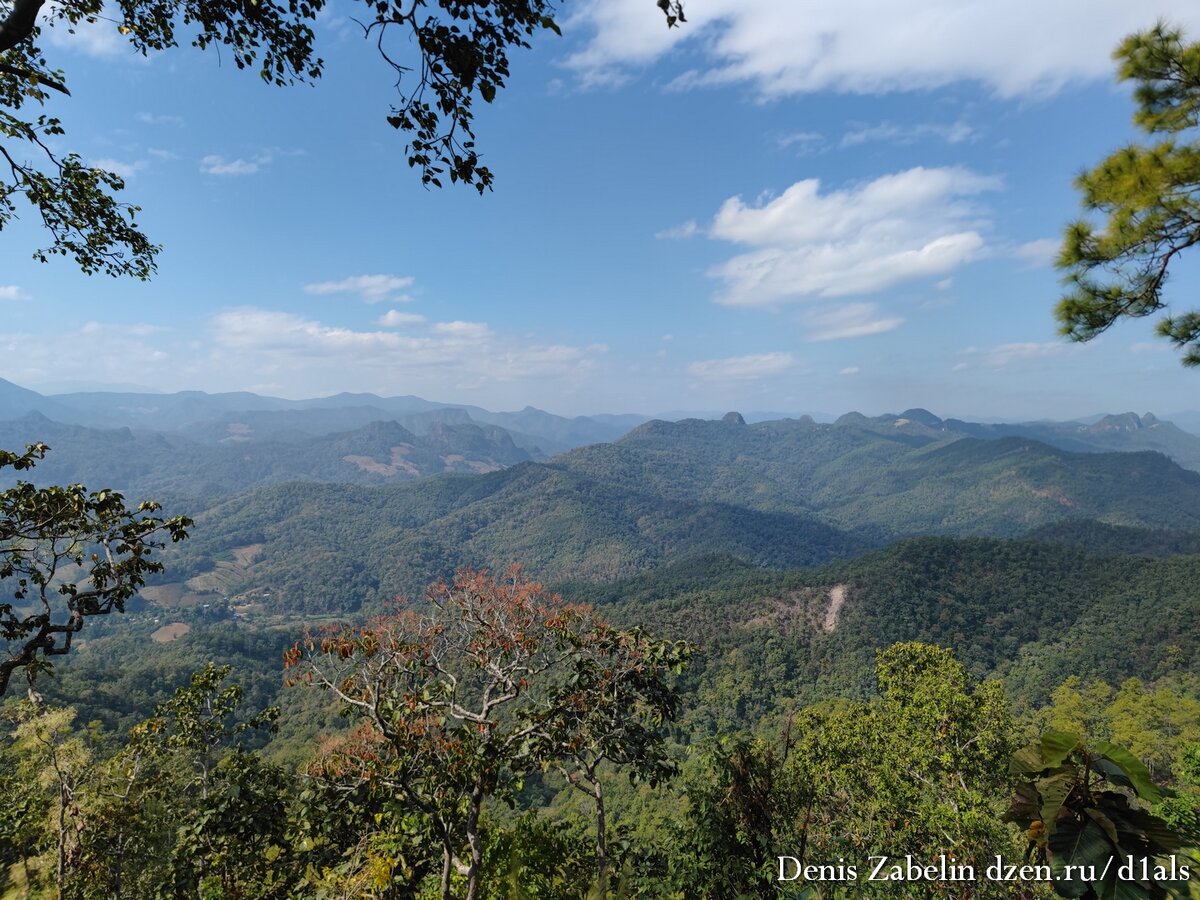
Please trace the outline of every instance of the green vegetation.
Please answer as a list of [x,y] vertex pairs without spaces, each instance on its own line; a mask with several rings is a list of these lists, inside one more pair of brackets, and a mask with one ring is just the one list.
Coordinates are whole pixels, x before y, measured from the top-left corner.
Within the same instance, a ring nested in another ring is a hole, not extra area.
[[[914,431],[939,427],[928,415],[911,427],[882,421],[648,424],[615,445],[584,448],[554,462],[377,487],[288,483],[229,500],[197,516],[196,536],[168,560],[172,580],[145,587],[121,622],[101,622],[39,687],[42,705],[9,705],[12,729],[4,749],[16,807],[0,825],[0,846],[10,885],[67,886],[69,896],[516,896],[532,884],[545,896],[737,897],[831,890],[778,869],[837,859],[863,866],[869,850],[983,866],[997,854],[1019,860],[1028,836],[1002,819],[1019,781],[1007,759],[1025,739],[1053,730],[1084,734],[1082,747],[1124,747],[1171,796],[1147,796],[1116,782],[1129,823],[1159,822],[1161,845],[1103,840],[1142,859],[1186,861],[1200,815],[1193,760],[1200,733],[1194,588],[1200,564],[1189,501],[1199,479],[1156,454],[1073,454],[1018,436],[940,441]],[[508,560],[521,554],[560,583],[565,605],[519,579],[465,575],[397,613],[390,596],[470,560]],[[278,661],[287,658],[328,690],[284,689]],[[903,531],[1020,534],[1022,539],[928,535],[870,548]],[[869,895],[912,896],[908,881],[867,886]],[[979,895],[1012,896],[1012,884],[984,883]],[[364,627],[333,622],[383,612]],[[1058,509],[1104,517],[1061,519]]]
[[[0,692],[3,697],[14,674],[23,671],[32,687],[36,674],[51,667],[48,658],[67,654],[87,618],[123,611],[126,602],[145,584],[146,576],[162,571],[162,564],[152,557],[168,537],[174,543],[186,538],[190,520],[183,516],[163,520],[150,514],[161,508],[154,502],[142,502],[135,511],[127,508],[120,493],[105,491],[88,493],[82,485],[40,488],[20,479],[13,487],[0,493],[0,607]],[[25,472],[46,455],[45,445],[31,445],[23,455],[0,450],[0,467]]]
[[[478,477],[442,477],[372,489],[337,485],[281,484],[195,511],[198,536],[171,559],[172,580],[183,588],[254,600],[275,614],[336,614],[418,592],[431,575],[449,576],[459,565],[502,567],[521,559],[535,576],[551,582],[612,581],[706,554],[733,556],[760,568],[812,567],[913,535],[984,535],[1014,537],[1070,519],[1093,519],[1100,527],[1134,529],[1160,545],[1186,549],[1191,534],[1200,532],[1200,478],[1155,453],[1070,453],[1022,437],[942,441],[850,423],[825,427],[800,420],[747,425],[693,420],[680,423],[649,422],[615,444],[584,447],[548,463],[526,463]],[[250,547],[255,552],[234,570],[216,571]]]
[[[1179,255],[1200,241],[1197,221],[1200,181],[1200,142],[1181,138],[1200,124],[1200,43],[1185,43],[1181,32],[1160,22],[1155,28],[1128,37],[1115,51],[1119,80],[1134,82],[1137,107],[1133,121],[1156,142],[1149,146],[1133,144],[1120,149],[1076,179],[1085,209],[1105,216],[1100,230],[1087,220],[1074,221],[1067,229],[1057,263],[1065,271],[1072,290],[1062,299],[1056,311],[1064,334],[1081,341],[1092,339],[1125,317],[1148,317],[1169,307],[1162,294],[1170,267]],[[1162,317],[1157,331],[1183,351],[1183,365],[1200,365],[1200,311],[1190,310]]]

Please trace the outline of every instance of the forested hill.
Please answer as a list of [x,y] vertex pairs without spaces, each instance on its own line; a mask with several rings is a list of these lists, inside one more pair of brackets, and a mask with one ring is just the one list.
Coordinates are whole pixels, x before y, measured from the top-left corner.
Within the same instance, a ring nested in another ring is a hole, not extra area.
[[1157,558],[1087,553],[1075,548],[1029,540],[918,538],[811,572],[764,572],[727,558],[706,557],[610,585],[565,585],[565,595],[597,604],[615,621],[648,626],[657,633],[692,640],[704,649],[688,677],[694,700],[693,716],[708,722],[713,731],[726,730],[781,710],[780,703],[807,702],[830,696],[863,696],[871,692],[875,651],[902,640],[918,640],[948,646],[976,675],[1003,674],[1014,696],[1036,705],[1069,675],[1118,682],[1133,677],[1149,680],[1171,673],[1195,671],[1200,662],[1200,624],[1194,614],[1194,587],[1200,575],[1200,555]]
[[198,516],[193,538],[168,558],[169,571],[192,593],[265,597],[265,607],[277,611],[341,612],[420,588],[462,564],[498,567],[522,561],[535,576],[548,580],[613,580],[703,553],[722,553],[761,567],[803,567],[852,556],[899,538],[930,534],[1012,536],[1066,519],[1092,519],[1107,525],[1200,531],[1200,474],[1184,470],[1159,454],[1073,454],[1025,438],[963,439],[946,444],[899,433],[882,437],[868,428],[795,421],[755,425],[693,421],[645,424],[619,443],[582,448],[549,463],[526,463],[488,475],[444,477],[379,488],[294,484],[265,489],[217,504]]
[[[519,560],[541,578],[609,580],[638,573],[673,560],[705,552],[730,553],[757,565],[781,568],[811,566],[861,552],[875,542],[866,537],[852,535],[801,512],[761,511],[726,503],[668,498],[544,465],[530,463],[479,477],[449,477],[373,489],[334,485],[284,485],[230,500],[198,515],[192,538],[167,560],[171,577],[191,580],[191,586],[227,593],[270,591],[272,609],[340,612],[402,593],[417,593],[432,579],[465,564],[484,563],[497,567]],[[254,548],[245,566],[225,565],[241,548]]]
[[[306,436],[290,440],[267,440],[206,444],[173,434],[135,432],[129,428],[101,429],[55,423],[34,412],[14,422],[0,422],[0,447],[19,447],[36,440],[50,445],[51,451],[32,474],[39,483],[82,483],[121,490],[132,496],[166,498],[218,498],[265,486],[293,481],[357,484],[380,484],[412,480],[448,472],[490,472],[534,458],[529,451],[518,446],[502,427],[464,422],[428,422],[420,435],[393,421],[372,421],[345,432]],[[10,482],[18,476],[6,472],[3,477]]]
[[1088,518],[1121,525],[1191,528],[1200,526],[1200,512],[1194,502],[1200,491],[1200,477],[1155,453],[1071,453],[1027,438],[959,439],[946,442],[904,427],[881,433],[874,420],[823,425],[804,419],[746,425],[731,421],[649,422],[614,444],[579,448],[551,463],[601,480],[618,480],[664,496],[733,503],[759,509],[810,511],[843,528],[870,528],[888,537],[925,533],[1013,535],[1062,518]]
[[[1200,622],[1194,614],[1194,589],[1200,577],[1200,555],[1151,557],[1092,552],[1045,541],[937,537],[911,539],[807,572],[766,570],[721,554],[704,554],[633,577],[604,583],[566,582],[556,586],[569,600],[593,603],[613,623],[644,627],[658,636],[691,640],[700,650],[685,680],[688,727],[695,732],[724,732],[750,727],[785,708],[834,696],[861,697],[873,692],[875,651],[905,639],[950,646],[975,675],[1003,674],[1013,696],[1035,706],[1071,675],[1117,683],[1132,676],[1148,680],[1195,670],[1200,663]],[[219,622],[216,610],[197,607],[132,613],[123,619],[93,623],[81,650],[57,664],[58,676],[44,690],[80,705],[82,719],[98,718],[111,726],[126,723],[186,680],[187,673],[209,658],[236,662],[261,706],[274,701],[280,686],[279,654],[303,626],[295,620],[285,629],[257,630],[253,621]],[[191,624],[191,632],[172,643],[154,645],[146,640],[165,614]],[[307,734],[327,725],[306,705],[303,720],[284,726]],[[1123,534],[1131,548],[1150,537],[1127,530]]]

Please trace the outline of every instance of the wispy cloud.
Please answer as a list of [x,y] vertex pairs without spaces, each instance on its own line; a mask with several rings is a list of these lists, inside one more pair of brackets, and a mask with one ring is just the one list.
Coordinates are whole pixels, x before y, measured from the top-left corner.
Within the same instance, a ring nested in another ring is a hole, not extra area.
[[167,125],[176,127],[180,127],[184,126],[185,122],[184,118],[178,115],[168,114],[155,114],[147,112],[142,112],[137,115],[138,120],[146,124],[157,125]]
[[915,278],[944,275],[982,255],[985,241],[979,231],[987,224],[982,211],[966,199],[1000,187],[1000,180],[958,168],[916,168],[824,194],[817,179],[796,182],[780,196],[748,205],[739,196],[726,201],[716,215],[710,231],[711,236],[751,248],[710,271],[725,285],[717,300],[730,306],[764,307],[816,297],[833,297],[872,293]]
[[532,377],[570,380],[589,377],[600,349],[517,341],[496,333],[485,323],[458,321],[434,323],[413,333],[390,330],[359,330],[331,325],[289,313],[249,307],[223,311],[213,318],[213,363],[240,358],[249,376],[270,382],[273,373],[302,371],[313,382],[344,383],[349,379],[358,383],[429,378],[443,385],[457,381],[461,384]]
[[990,348],[968,347],[960,353],[964,360],[955,366],[956,370],[968,368],[975,364],[994,369],[1003,368],[1015,363],[1028,363],[1040,360],[1056,358],[1079,352],[1083,349],[1083,345],[1064,341],[1049,341],[1047,342],[1018,342],[1002,344]]
[[853,303],[812,312],[801,319],[809,328],[808,339],[817,342],[859,337],[883,333],[896,329],[905,321],[903,317],[885,314],[876,303]]
[[877,142],[900,144],[911,144],[930,139],[938,139],[953,145],[976,138],[978,133],[970,126],[962,121],[951,124],[922,123],[907,125],[901,125],[886,121],[875,125],[859,125],[842,136],[839,146],[846,148],[868,143]]
[[720,382],[757,380],[797,372],[801,369],[800,362],[792,354],[785,352],[766,353],[697,361],[688,364],[687,373],[693,378],[707,381]]
[[1047,267],[1053,264],[1061,247],[1060,240],[1053,238],[1044,238],[1021,244],[1014,249],[1013,253],[1015,257],[1031,267]]
[[129,180],[135,177],[137,173],[145,169],[148,165],[147,161],[143,160],[128,162],[107,158],[92,160],[92,167],[103,169],[116,175],[125,180]]
[[[999,96],[1047,95],[1076,80],[1109,80],[1112,69],[1110,49],[1127,34],[1152,23],[1143,5],[1121,0],[1059,0],[1048,5],[1040,0],[911,0],[884,4],[876,0],[841,0],[835,3],[782,3],[777,0],[709,0],[688,7],[688,27],[666,30],[642,0],[589,0],[572,22],[589,30],[589,43],[569,60],[585,84],[620,83],[631,70],[655,62],[683,42],[704,56],[703,62],[674,80],[677,86],[688,87],[735,83],[752,85],[761,97],[770,98],[820,91],[872,94],[928,89],[964,81],[980,83]],[[1193,33],[1200,31],[1200,7],[1175,2],[1171,20]]]
[[392,328],[402,327],[422,324],[426,321],[425,317],[419,314],[402,312],[393,309],[381,316],[377,321],[380,326]]
[[255,174],[272,162],[273,156],[269,153],[260,153],[249,159],[238,158],[234,159],[227,159],[223,156],[212,154],[203,157],[200,162],[200,170],[202,174],[217,176],[242,176]]
[[[23,384],[58,384],[75,381],[91,384],[126,382],[153,384],[169,383],[179,373],[181,366],[165,344],[168,339],[164,329],[145,323],[110,323],[88,322],[79,327],[43,333],[0,333],[0,358],[5,360],[5,377]],[[62,352],[63,346],[71,346],[72,352],[68,354]]]
[[446,322],[436,323],[432,326],[434,332],[456,341],[477,342],[489,339],[494,334],[486,323],[462,321]]
[[46,29],[48,42],[54,46],[97,58],[108,59],[122,54],[132,61],[144,59],[140,55],[128,52],[127,40],[119,33],[117,23],[105,20],[93,22],[82,21],[70,31],[63,25]]
[[699,233],[699,228],[697,224],[694,220],[689,220],[681,224],[660,231],[655,234],[655,238],[660,240],[681,239],[686,239],[694,236]]
[[412,287],[414,280],[411,276],[398,276],[387,274],[349,276],[340,280],[306,284],[303,289],[306,293],[314,295],[357,294],[367,303],[376,303],[386,299],[392,302],[410,302],[413,298],[406,294],[397,293]]
[[0,285],[0,301],[20,301],[29,299],[29,295],[20,287],[16,285]]
[[814,153],[827,148],[827,144],[823,135],[815,132],[799,131],[783,134],[777,138],[777,144],[782,149],[794,149],[797,154],[802,156]]

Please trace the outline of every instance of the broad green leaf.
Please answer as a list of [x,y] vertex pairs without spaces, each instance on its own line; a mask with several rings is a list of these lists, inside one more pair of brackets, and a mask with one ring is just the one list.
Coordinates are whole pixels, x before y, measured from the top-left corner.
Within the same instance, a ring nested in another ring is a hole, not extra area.
[[1080,739],[1078,735],[1065,732],[1051,730],[1042,734],[1040,746],[1044,768],[1054,768],[1060,766],[1074,750],[1080,747]]
[[1096,752],[1119,767],[1129,780],[1140,798],[1152,804],[1162,799],[1162,793],[1154,783],[1148,770],[1143,763],[1122,747],[1100,740],[1094,745]]
[[1041,819],[1045,825],[1047,838],[1053,833],[1057,825],[1059,812],[1064,802],[1076,785],[1076,773],[1067,771],[1037,781],[1036,786],[1042,800],[1040,815]]
[[1051,852],[1051,866],[1055,879],[1054,888],[1061,896],[1080,897],[1087,893],[1091,885],[1081,877],[1081,866],[1093,866],[1098,877],[1103,871],[1106,863],[1113,858],[1113,849],[1100,826],[1090,819],[1082,823],[1072,818],[1060,822],[1053,835],[1048,837],[1048,845]]

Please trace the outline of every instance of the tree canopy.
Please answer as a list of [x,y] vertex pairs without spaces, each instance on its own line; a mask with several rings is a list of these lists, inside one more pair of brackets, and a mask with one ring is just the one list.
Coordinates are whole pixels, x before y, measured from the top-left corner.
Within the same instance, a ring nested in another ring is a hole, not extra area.
[[[25,670],[31,686],[36,672],[47,667],[46,658],[69,653],[73,636],[81,630],[87,617],[123,611],[125,602],[144,584],[146,575],[162,571],[162,564],[152,557],[167,535],[174,543],[186,537],[190,520],[185,517],[162,519],[150,514],[159,511],[158,503],[142,502],[135,511],[128,509],[121,494],[113,491],[89,492],[80,484],[40,488],[23,480],[0,494],[0,697],[6,692],[13,672]],[[34,444],[21,455],[0,450],[0,468],[29,469],[49,448]]]
[[[125,183],[117,174],[87,164],[77,153],[60,154],[54,147],[65,130],[61,118],[43,111],[53,92],[69,94],[65,74],[51,63],[37,43],[44,30],[105,22],[120,31],[136,54],[149,55],[189,42],[199,48],[226,47],[238,69],[256,69],[265,82],[280,86],[319,79],[325,64],[316,51],[314,26],[325,0],[214,3],[189,0],[62,0],[47,7],[44,0],[14,0],[0,27],[0,231],[17,215],[19,199],[31,206],[50,235],[50,243],[33,255],[42,262],[52,255],[71,256],[84,272],[150,278],[160,247],[141,231],[136,217],[140,207],[117,198]],[[362,0],[358,21],[365,37],[395,71],[398,98],[387,114],[387,122],[407,135],[406,160],[427,186],[442,186],[444,179],[487,191],[494,178],[474,144],[474,102],[491,103],[510,77],[509,52],[524,47],[541,31],[559,32],[552,0],[475,0],[412,0],[408,3]],[[680,0],[655,0],[670,27],[685,20]]]
[[[1169,308],[1163,292],[1175,257],[1200,242],[1200,143],[1193,131],[1200,123],[1200,43],[1186,43],[1182,32],[1160,21],[1155,27],[1127,38],[1115,51],[1119,80],[1135,83],[1135,122],[1154,142],[1148,145],[1132,144],[1117,150],[1075,180],[1086,211],[1104,216],[1101,226],[1086,218],[1068,225],[1057,262],[1071,288],[1055,310],[1063,333],[1079,342],[1092,339],[1123,318],[1150,316]],[[1183,351],[1182,361],[1185,366],[1200,366],[1200,309],[1165,314],[1158,324],[1158,332]]]

